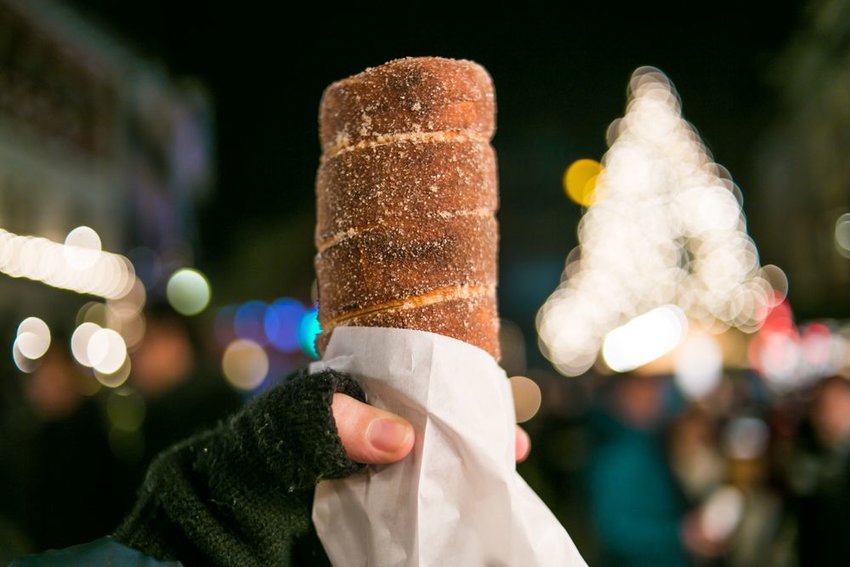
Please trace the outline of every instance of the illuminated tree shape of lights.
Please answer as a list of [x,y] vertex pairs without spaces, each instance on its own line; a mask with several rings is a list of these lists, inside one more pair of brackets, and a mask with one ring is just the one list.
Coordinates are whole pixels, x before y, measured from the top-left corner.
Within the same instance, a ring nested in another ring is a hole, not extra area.
[[595,200],[578,225],[578,246],[568,255],[561,282],[536,315],[541,351],[561,373],[572,376],[584,373],[594,364],[607,334],[638,316],[670,303],[681,308],[689,320],[715,333],[733,327],[749,333],[757,330],[777,296],[759,265],[757,248],[747,233],[740,192],[724,168],[714,162],[694,128],[682,118],[680,98],[668,78],[656,68],[642,67],[635,71],[629,83],[629,100],[624,117],[614,121],[608,129],[609,150],[602,159],[604,168],[597,181]]

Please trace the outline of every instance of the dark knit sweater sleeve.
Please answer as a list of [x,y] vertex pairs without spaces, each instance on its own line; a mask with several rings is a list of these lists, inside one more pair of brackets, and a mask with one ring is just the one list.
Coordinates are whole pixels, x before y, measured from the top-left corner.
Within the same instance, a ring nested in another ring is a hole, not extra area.
[[275,389],[254,400],[233,417],[216,428],[191,438],[165,451],[150,466],[133,510],[113,535],[118,541],[160,559],[179,560],[187,565],[291,565],[294,545],[312,532],[310,516],[314,487],[322,479],[348,476],[363,466],[348,459],[337,434],[330,406],[333,394],[338,391],[364,401],[363,391],[350,377],[332,370],[316,374],[298,373]]

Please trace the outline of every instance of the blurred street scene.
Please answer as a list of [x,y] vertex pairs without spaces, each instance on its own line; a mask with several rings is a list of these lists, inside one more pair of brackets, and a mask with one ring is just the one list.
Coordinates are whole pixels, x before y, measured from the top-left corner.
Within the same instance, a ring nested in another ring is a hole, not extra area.
[[475,59],[491,72],[497,91],[500,192],[500,301],[503,365],[512,382],[518,418],[532,438],[532,453],[518,470],[559,518],[590,565],[804,566],[844,564],[850,548],[850,340],[850,5],[840,0],[811,0],[771,4],[772,25],[726,1],[711,7],[718,17],[697,22],[681,14],[613,20],[608,15],[493,8],[492,14],[422,15],[412,30],[410,13],[316,15],[314,44],[303,45],[286,32],[306,23],[256,1],[236,8],[200,3],[0,0],[0,353],[0,559],[2,563],[26,553],[84,542],[107,534],[129,510],[148,462],[165,447],[219,421],[315,358],[316,298],[313,268],[314,178],[319,152],[316,114],[322,90],[330,82],[399,56],[430,55]]

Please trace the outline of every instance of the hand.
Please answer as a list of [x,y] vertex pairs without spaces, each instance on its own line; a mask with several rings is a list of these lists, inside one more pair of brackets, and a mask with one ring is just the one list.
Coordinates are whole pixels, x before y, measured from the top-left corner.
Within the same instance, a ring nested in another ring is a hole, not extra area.
[[[338,393],[333,395],[332,411],[341,441],[350,459],[356,462],[368,464],[387,464],[401,460],[412,450],[415,438],[414,430],[411,424],[399,416],[363,403],[347,395]],[[530,439],[526,432],[517,426],[516,433],[516,448],[517,462],[524,460],[530,451]]]

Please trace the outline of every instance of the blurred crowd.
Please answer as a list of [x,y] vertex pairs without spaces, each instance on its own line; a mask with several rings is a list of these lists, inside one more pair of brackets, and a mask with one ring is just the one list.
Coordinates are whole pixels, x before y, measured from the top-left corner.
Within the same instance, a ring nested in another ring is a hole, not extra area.
[[130,355],[133,370],[127,382],[115,389],[100,385],[90,371],[73,360],[68,341],[57,335],[35,369],[28,374],[9,369],[12,376],[3,376],[0,407],[0,564],[24,553],[82,543],[110,533],[130,507],[148,464],[155,455],[175,442],[214,424],[240,407],[243,398],[221,376],[207,348],[187,319],[161,305],[147,310],[145,338]]
[[[532,454],[519,470],[567,528],[590,565],[798,566],[842,564],[850,545],[844,535],[850,527],[850,380],[835,375],[801,390],[778,396],[754,372],[730,369],[713,392],[696,400],[681,393],[671,376],[632,373],[564,378],[544,371],[528,372],[542,388],[543,406],[538,416],[524,425],[533,438]],[[165,308],[149,310],[144,341],[131,353],[133,371],[126,385],[113,389],[100,386],[90,372],[75,363],[62,337],[56,336],[48,352],[30,375],[15,371],[3,378],[0,447],[0,558],[4,562],[23,553],[79,543],[108,533],[128,510],[149,460],[168,445],[216,422],[238,408],[245,399],[221,375],[212,353],[182,317]]]
[[845,565],[850,525],[850,380],[834,375],[793,394],[775,395],[755,373],[739,370],[727,373],[717,390],[696,401],[681,394],[671,376],[630,374],[607,376],[586,376],[571,382],[552,375],[539,380],[544,388],[543,414],[528,424],[537,442],[532,457],[530,482],[536,480],[551,507],[567,527],[591,565],[641,565],[760,566]]

